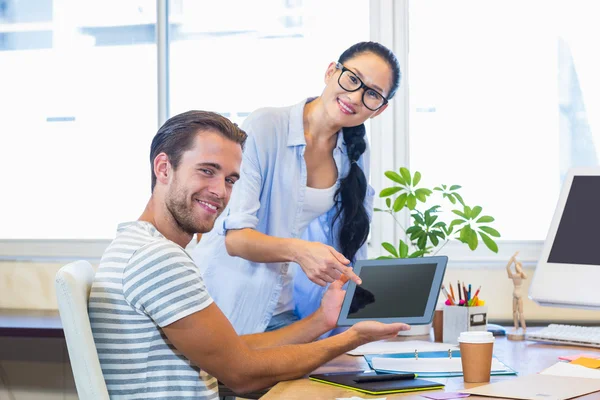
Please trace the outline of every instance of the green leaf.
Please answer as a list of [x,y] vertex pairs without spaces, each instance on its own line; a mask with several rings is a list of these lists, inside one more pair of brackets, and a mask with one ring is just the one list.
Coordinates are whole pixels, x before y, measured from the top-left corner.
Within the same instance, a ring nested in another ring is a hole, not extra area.
[[479,234],[485,245],[492,251],[496,253],[498,253],[498,246],[489,236],[482,232],[479,232]]
[[410,210],[414,210],[414,209],[416,205],[417,201],[416,197],[412,194],[409,194],[407,200],[407,205]]
[[398,196],[394,202],[393,208],[394,212],[397,212],[401,210],[405,205],[407,198],[408,194],[404,193],[399,196]]
[[406,181],[397,173],[393,171],[387,171],[383,174],[387,177],[393,181],[398,183],[404,186],[406,186]]
[[409,248],[407,244],[404,241],[400,240],[399,243],[399,257],[401,258],[405,258],[408,256],[408,252]]
[[379,195],[381,197],[387,197],[392,195],[398,192],[403,188],[400,187],[389,187],[391,188],[386,188],[381,191]]
[[394,257],[388,256],[380,256],[376,258],[376,260],[389,259],[394,259]]
[[426,252],[426,250],[417,250],[409,255],[408,258],[415,258],[423,256]]
[[447,186],[442,184],[441,187],[442,185],[443,190],[446,190]]
[[421,225],[425,225],[425,223],[423,219],[418,213],[413,213],[415,214],[411,214],[412,218],[416,221],[415,222]]
[[458,210],[452,210],[453,213],[460,216],[465,219],[468,220],[468,219],[467,215],[464,215],[466,214]]
[[501,236],[499,232],[493,228],[492,228],[488,226],[480,226],[479,228],[480,230],[485,232],[492,236],[496,237],[500,237]]
[[459,185],[453,185],[448,189],[451,191],[453,191],[461,188],[461,186]]
[[493,217],[489,216],[482,216],[475,222],[480,223],[490,223],[494,221],[495,219]]
[[426,202],[427,198],[427,196],[431,194],[429,190],[428,189],[420,188],[422,189],[417,189],[414,193],[417,199],[422,202]]
[[439,241],[437,237],[434,233],[430,232],[429,236],[428,234],[429,239],[434,246],[437,246],[439,243]]
[[405,181],[407,185],[411,185],[411,177],[410,173],[408,169],[404,167],[401,167],[400,169],[400,173],[402,177]]
[[466,217],[466,219],[471,219],[471,215],[472,211],[470,207],[466,206],[464,208],[464,213]]
[[418,239],[417,243],[417,247],[420,249],[424,249],[426,247],[427,239],[427,235],[423,235]]
[[434,228],[441,228],[446,226],[445,222],[441,221],[436,223],[431,227]]
[[478,238],[476,232],[471,229],[470,230],[470,235],[469,233],[468,243],[469,247],[471,250],[475,250],[478,246]]
[[383,248],[396,257],[398,257],[398,253],[395,247],[391,244],[387,242],[383,242],[382,245]]
[[389,209],[391,206],[391,200],[390,198],[386,198],[386,205]]
[[418,170],[417,173],[416,171],[413,178],[413,182],[412,184],[413,186],[417,186],[421,179],[421,174]]
[[450,227],[453,227],[462,224],[466,222],[466,220],[460,219],[453,219],[455,220],[451,221]]
[[465,203],[463,199],[458,193],[453,193],[453,196],[456,197],[456,198],[464,207]]
[[374,208],[375,213],[376,212],[379,212],[386,211],[378,208]]
[[434,190],[438,191],[442,191],[444,190],[440,187],[434,187]]
[[447,197],[452,204],[456,204],[456,200],[453,195],[446,194],[443,196]]
[[417,225],[412,225],[414,226],[409,227],[406,231],[407,234],[411,234],[415,232],[421,231],[422,229],[421,227]]
[[475,219],[481,213],[482,209],[483,208],[479,206],[475,206],[472,211],[471,216],[470,214],[471,219]]

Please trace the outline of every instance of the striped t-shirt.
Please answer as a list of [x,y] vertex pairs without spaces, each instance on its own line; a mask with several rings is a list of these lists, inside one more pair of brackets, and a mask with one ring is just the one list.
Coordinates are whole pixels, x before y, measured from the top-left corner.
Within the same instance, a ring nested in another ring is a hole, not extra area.
[[120,399],[218,399],[218,387],[216,379],[201,370],[201,366],[194,365],[170,343],[160,328],[207,307],[212,303],[199,270],[190,257],[181,247],[166,238],[149,222],[135,221],[119,225],[116,236],[103,255],[92,286],[89,304],[89,312],[93,334],[106,384],[111,398]]

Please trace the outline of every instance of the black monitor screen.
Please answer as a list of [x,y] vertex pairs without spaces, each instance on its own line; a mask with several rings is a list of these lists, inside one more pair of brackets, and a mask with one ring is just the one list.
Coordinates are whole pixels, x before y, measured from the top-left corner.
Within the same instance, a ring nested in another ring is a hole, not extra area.
[[574,176],[572,184],[548,259],[548,263],[558,263],[592,265],[600,265],[600,176]]
[[348,318],[386,318],[419,317],[424,315],[436,269],[436,263],[422,264],[396,266],[366,266],[361,269],[360,276],[363,282],[361,286],[357,286],[349,309]]

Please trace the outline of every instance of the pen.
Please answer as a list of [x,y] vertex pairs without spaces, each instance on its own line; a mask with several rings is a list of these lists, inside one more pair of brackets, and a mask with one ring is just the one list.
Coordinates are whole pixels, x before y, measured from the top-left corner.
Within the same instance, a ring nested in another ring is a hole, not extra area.
[[458,292],[459,298],[459,304],[461,299],[462,301],[462,294],[460,282],[461,281],[457,281]]
[[382,382],[387,381],[402,380],[415,379],[417,375],[413,373],[405,373],[403,374],[388,374],[372,375],[368,376],[368,375],[356,377],[354,381],[358,383],[369,382]]
[[469,284],[468,287],[468,292],[469,302],[472,299],[471,294],[471,284]]

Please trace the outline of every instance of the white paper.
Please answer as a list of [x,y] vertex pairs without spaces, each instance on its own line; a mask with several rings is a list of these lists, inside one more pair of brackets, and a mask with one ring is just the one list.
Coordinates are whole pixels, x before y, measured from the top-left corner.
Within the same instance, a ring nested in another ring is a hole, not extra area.
[[412,353],[416,350],[420,352],[439,351],[458,350],[458,346],[452,344],[436,343],[424,341],[412,340],[408,341],[379,341],[368,343],[346,353],[352,355],[381,354]]
[[591,368],[585,367],[581,365],[573,364],[566,362],[559,362],[540,372],[540,374],[549,375],[571,377],[591,378],[600,379],[600,370]]
[[[372,360],[373,369],[390,371],[422,373],[440,372],[447,373],[458,373],[462,372],[461,357],[445,358],[390,358],[374,357]],[[493,357],[492,362],[492,372],[509,371],[506,366],[497,359]]]

